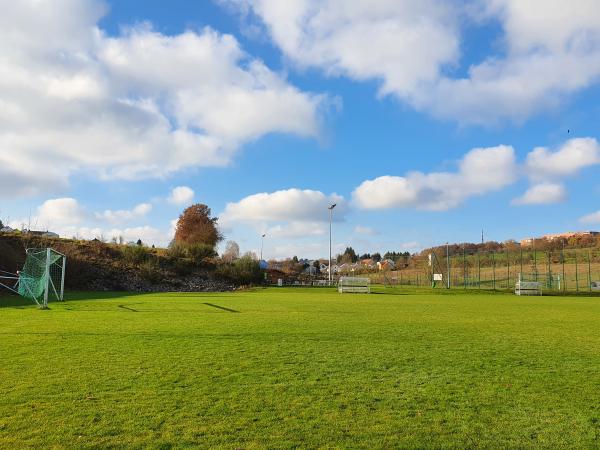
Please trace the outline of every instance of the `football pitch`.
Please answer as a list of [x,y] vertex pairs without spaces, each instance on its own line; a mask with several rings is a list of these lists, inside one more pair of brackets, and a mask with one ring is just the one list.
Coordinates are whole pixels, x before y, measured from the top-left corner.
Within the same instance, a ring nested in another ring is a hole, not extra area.
[[336,293],[333,289],[271,288],[240,292],[205,294],[153,294],[93,293],[72,295],[63,303],[52,303],[47,311],[18,304],[14,298],[0,298],[0,448],[176,447],[249,448],[538,447],[600,448],[600,297],[517,297],[509,294],[383,290],[370,295]]

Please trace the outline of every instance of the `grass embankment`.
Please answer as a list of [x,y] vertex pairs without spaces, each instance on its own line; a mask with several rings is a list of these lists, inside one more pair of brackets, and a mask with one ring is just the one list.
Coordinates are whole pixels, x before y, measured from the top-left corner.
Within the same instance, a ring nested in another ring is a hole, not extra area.
[[600,298],[519,298],[511,295],[450,292],[445,295],[397,290],[392,295],[341,295],[327,289],[274,289],[222,294],[80,294],[44,312],[28,305],[0,307],[1,336],[0,394],[0,448],[121,446],[158,447],[195,445],[228,448],[362,447],[367,448],[413,447],[596,447],[600,446]]

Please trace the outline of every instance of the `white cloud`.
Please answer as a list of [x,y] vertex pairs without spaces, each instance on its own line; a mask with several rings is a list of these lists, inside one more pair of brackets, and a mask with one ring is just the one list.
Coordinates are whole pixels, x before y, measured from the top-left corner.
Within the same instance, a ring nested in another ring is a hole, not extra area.
[[328,101],[322,96],[301,92],[258,60],[245,55],[234,36],[220,34],[210,29],[167,36],[142,25],[131,28],[118,37],[108,37],[97,25],[105,11],[100,0],[57,0],[51,3],[28,0],[12,2],[2,0],[0,55],[0,191],[2,196],[29,195],[63,189],[72,172],[91,174],[105,179],[118,178],[126,179],[166,176],[184,168],[227,165],[244,143],[268,133],[279,132],[311,137],[319,134],[319,116]]
[[358,234],[368,235],[373,236],[379,234],[376,230],[370,227],[358,225],[354,227],[354,232]]
[[59,198],[45,201],[38,209],[38,214],[32,220],[32,229],[33,225],[47,229],[51,229],[54,227],[60,227],[69,224],[78,224],[82,222],[87,218],[87,214],[83,207],[80,206],[76,199],[72,198]]
[[277,0],[225,0],[224,3],[237,5],[245,12],[252,10],[265,23],[270,35],[286,56],[299,65],[323,68],[328,74],[346,76],[359,80],[377,79],[382,81],[381,93],[399,92],[404,94],[414,91],[421,83],[437,80],[443,65],[455,62],[459,55],[456,9],[439,0],[426,0],[418,2],[403,0],[354,1],[336,0],[319,1],[315,0],[301,0],[289,2],[281,2]]
[[224,211],[220,216],[220,223],[225,224],[238,221],[263,222],[275,222],[279,221],[292,222],[326,222],[329,218],[327,207],[333,203],[337,204],[333,217],[335,221],[343,220],[347,209],[347,205],[343,197],[336,194],[326,195],[320,191],[304,190],[293,188],[269,193],[262,193],[254,194],[244,198],[238,202],[227,204]]
[[173,189],[167,200],[171,203],[175,205],[190,205],[193,201],[195,194],[194,190],[189,187],[185,186],[178,186]]
[[596,211],[598,212],[591,213],[580,218],[580,222],[588,224],[600,224],[600,211]]
[[550,204],[562,202],[566,200],[566,190],[562,184],[546,182],[534,185],[527,190],[522,196],[513,200],[512,205]]
[[[292,243],[286,242],[286,243],[270,245],[263,254],[266,259],[283,259],[293,257],[294,255],[300,258],[327,258],[329,249],[328,244],[324,243],[308,243],[304,242],[296,243]],[[332,251],[334,258],[336,254],[342,253],[345,250],[346,244],[334,244]]]
[[315,222],[303,222],[293,221],[288,223],[275,225],[266,230],[266,234],[268,237],[285,238],[294,238],[312,236],[318,236],[326,234],[327,230],[323,223]]
[[148,225],[143,225],[121,228],[116,227],[110,228],[104,226],[108,223],[112,224],[143,219],[152,208],[152,204],[144,203],[139,204],[130,210],[106,210],[101,213],[91,213],[74,198],[59,198],[45,201],[37,209],[37,213],[30,218],[11,221],[9,225],[14,228],[26,228],[30,225],[33,230],[46,230],[54,232],[65,238],[77,237],[90,240],[95,238],[109,240],[113,238],[123,237],[127,241],[140,239],[149,245],[153,244],[163,246],[168,245],[174,234],[173,220],[169,229],[164,231]]
[[140,238],[144,244],[148,245],[167,246],[173,236],[169,233],[147,225],[145,226],[118,228],[112,228],[108,229],[100,227],[80,227],[70,226],[61,230],[60,235],[67,238],[74,237],[81,239],[102,239],[106,241],[122,238],[126,242],[135,242]]
[[527,174],[533,179],[541,179],[565,177],[574,175],[585,167],[600,164],[600,146],[595,138],[577,138],[566,141],[558,150],[552,151],[544,147],[538,147],[528,154],[526,164]]
[[372,180],[364,181],[353,193],[353,197],[358,206],[365,209],[376,209],[400,207],[412,207],[424,210],[445,210],[458,206],[469,197],[498,190],[516,181],[518,170],[515,161],[514,149],[509,146],[498,146],[496,147],[474,149],[467,153],[459,163],[459,168],[457,172],[434,172],[426,174],[419,172],[412,172],[404,176],[382,176]]
[[[266,27],[268,33],[287,58],[301,67],[318,67],[331,76],[341,75],[357,80],[375,80],[380,82],[380,94],[392,94],[419,110],[426,111],[437,117],[465,123],[488,124],[504,120],[523,121],[532,115],[559,106],[566,96],[597,83],[600,72],[600,10],[596,0],[547,0],[541,8],[539,2],[518,0],[488,0],[482,3],[398,0],[361,0],[350,2],[342,0],[300,0],[289,2],[274,0],[221,0],[222,3],[237,5],[250,21],[254,13]],[[464,77],[452,76],[460,61],[461,28],[484,26],[497,21],[502,28],[502,36],[496,41],[497,52],[473,63]]]
[[105,221],[112,223],[117,223],[129,221],[145,217],[152,209],[152,205],[148,203],[143,203],[136,205],[132,210],[106,210],[101,213],[95,213],[96,218]]
[[410,241],[408,242],[404,242],[399,245],[400,250],[403,251],[407,251],[411,253],[416,253],[422,250],[423,249],[423,245],[422,245],[418,242],[414,241]]

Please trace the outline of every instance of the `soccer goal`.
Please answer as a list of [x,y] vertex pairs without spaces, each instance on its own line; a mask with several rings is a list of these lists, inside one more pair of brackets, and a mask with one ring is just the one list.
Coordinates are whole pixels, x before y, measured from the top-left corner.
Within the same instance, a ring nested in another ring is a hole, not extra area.
[[338,293],[370,293],[370,278],[344,277],[340,277],[338,284]]
[[44,249],[27,249],[25,263],[23,269],[15,274],[4,272],[0,275],[0,286],[8,289],[22,296],[30,299],[43,308],[47,308],[48,300],[52,298],[59,301],[64,300],[64,287],[66,263],[66,256],[50,248]]
[[538,281],[526,281],[526,276],[520,272],[515,287],[515,294],[521,296],[531,296],[529,295],[538,296],[542,296],[542,283]]

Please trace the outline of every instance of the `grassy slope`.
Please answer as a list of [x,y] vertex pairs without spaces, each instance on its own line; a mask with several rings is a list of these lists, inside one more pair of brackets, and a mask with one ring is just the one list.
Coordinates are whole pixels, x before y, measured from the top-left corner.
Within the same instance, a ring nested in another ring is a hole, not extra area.
[[[89,294],[90,300],[53,304],[49,312],[30,307],[0,307],[0,447],[95,446],[117,445],[163,447],[191,444],[226,448],[350,447],[436,446],[539,447],[600,447],[600,298],[522,298],[501,294],[340,295],[328,290],[269,289],[243,293],[150,295]],[[207,303],[237,311],[225,311]]]

